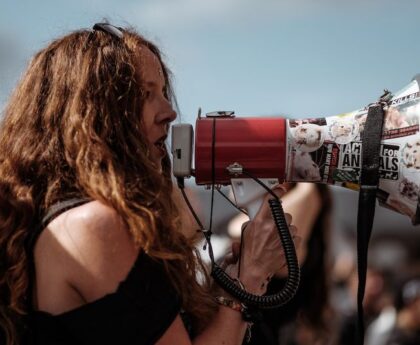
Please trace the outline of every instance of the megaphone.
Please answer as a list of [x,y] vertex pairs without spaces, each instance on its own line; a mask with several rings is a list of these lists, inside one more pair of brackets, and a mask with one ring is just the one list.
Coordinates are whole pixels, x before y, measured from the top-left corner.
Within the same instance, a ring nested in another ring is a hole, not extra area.
[[[195,140],[192,126],[188,124],[173,125],[172,134],[173,173],[177,177],[185,177],[194,176],[197,185],[232,185],[233,190],[238,206],[247,207],[251,216],[255,215],[261,203],[261,198],[265,191],[260,188],[243,173],[245,169],[268,186],[280,182],[309,182],[330,184],[358,190],[362,161],[362,148],[361,137],[363,133],[369,106],[357,110],[325,118],[288,119],[281,117],[238,117],[232,112],[224,111],[209,113],[205,116],[198,115],[195,127]],[[420,106],[420,77],[416,76],[407,86],[393,95],[384,110],[385,114],[380,150],[379,186],[377,190],[377,198],[380,204],[410,217],[414,225],[419,223],[418,200],[420,188],[420,137],[419,128]],[[192,164],[194,150],[194,167]]]

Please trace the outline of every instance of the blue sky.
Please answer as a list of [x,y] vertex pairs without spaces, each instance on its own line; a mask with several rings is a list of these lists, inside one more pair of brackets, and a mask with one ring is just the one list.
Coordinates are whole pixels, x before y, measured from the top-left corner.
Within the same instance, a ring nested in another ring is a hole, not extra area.
[[4,103],[32,54],[47,44],[52,39],[77,28],[88,27],[105,18],[118,25],[132,25],[160,45],[175,76],[175,84],[183,121],[193,122],[198,108],[202,107],[204,112],[219,110],[235,110],[238,115],[269,115],[286,114],[293,117],[328,116],[356,109],[376,99],[384,88],[396,91],[407,83],[420,69],[420,45],[417,37],[420,27],[419,17],[420,3],[413,0],[392,1],[386,0],[345,1],[321,0],[317,1],[303,0],[214,0],[210,1],[190,0],[133,0],[119,1],[101,0],[43,1],[3,0],[0,13],[0,105]]
[[[351,1],[331,0],[211,0],[207,1],[195,0],[69,0],[2,0],[0,8],[0,108],[4,106],[8,96],[31,56],[54,38],[80,28],[89,28],[96,22],[106,19],[119,26],[132,25],[161,47],[175,76],[175,85],[183,121],[193,123],[199,106],[206,112],[217,110],[235,110],[237,115],[286,115],[297,118],[333,115],[357,109],[375,100],[385,88],[396,91],[406,85],[415,74],[420,72],[420,19],[420,2],[413,0],[355,0]],[[399,222],[402,218],[391,212],[391,216]],[[352,203],[357,203],[352,193]],[[354,222],[354,212],[350,218]]]

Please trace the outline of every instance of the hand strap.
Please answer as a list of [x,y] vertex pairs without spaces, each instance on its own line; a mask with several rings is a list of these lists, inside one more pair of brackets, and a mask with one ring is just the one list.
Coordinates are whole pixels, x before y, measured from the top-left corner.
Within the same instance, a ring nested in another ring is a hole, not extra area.
[[376,202],[376,194],[379,182],[379,172],[381,139],[384,116],[384,108],[391,97],[389,91],[385,92],[378,102],[371,105],[368,109],[368,113],[362,137],[362,166],[360,178],[360,186],[358,210],[357,227],[358,277],[359,281],[357,297],[358,316],[357,331],[357,344],[363,345],[364,341],[364,324],[363,301],[365,291],[367,267],[368,255],[368,246],[371,234],[374,217]]

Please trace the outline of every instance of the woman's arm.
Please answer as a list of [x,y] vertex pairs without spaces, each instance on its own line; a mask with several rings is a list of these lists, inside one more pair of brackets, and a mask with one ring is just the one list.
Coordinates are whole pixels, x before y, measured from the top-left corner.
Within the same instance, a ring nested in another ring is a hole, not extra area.
[[191,342],[180,316],[178,315],[177,317],[156,345],[171,345],[175,344],[180,345],[219,345],[223,344],[228,345],[238,345],[242,344],[243,338],[246,331],[247,325],[242,319],[241,315],[239,312],[227,307],[221,306],[216,315],[206,329]]
[[315,183],[297,183],[296,186],[286,193],[282,198],[283,209],[293,217],[294,226],[299,230],[298,232],[301,242],[297,249],[298,261],[302,265],[306,258],[307,250],[307,241],[309,240],[313,226],[318,216],[322,206],[321,195]]

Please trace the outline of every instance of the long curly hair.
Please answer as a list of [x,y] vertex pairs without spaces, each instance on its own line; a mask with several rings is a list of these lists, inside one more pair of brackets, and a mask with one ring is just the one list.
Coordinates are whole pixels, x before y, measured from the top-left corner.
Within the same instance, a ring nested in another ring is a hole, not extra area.
[[141,111],[145,96],[140,78],[142,66],[138,62],[138,48],[146,47],[154,53],[161,63],[166,83],[166,97],[175,105],[170,72],[163,62],[157,47],[130,28],[125,30],[122,40],[100,31],[80,30],[56,40],[35,55],[8,103],[0,127],[0,327],[6,336],[8,345],[19,344],[25,318],[30,310],[31,280],[30,270],[31,254],[27,249],[27,242],[45,211],[56,202],[75,197],[90,197],[114,208],[125,222],[136,245],[152,257],[162,260],[182,300],[183,308],[191,314],[197,332],[210,318],[216,308],[206,285],[196,282],[197,271],[204,269],[194,249],[193,240],[183,234],[181,216],[174,201],[166,196],[173,192],[168,155],[163,161],[161,173],[148,157],[148,146],[141,123]]

